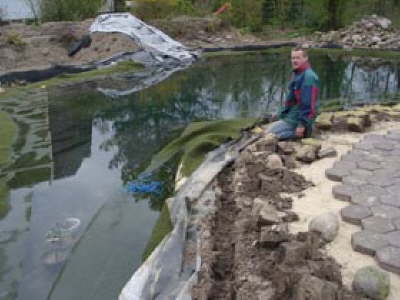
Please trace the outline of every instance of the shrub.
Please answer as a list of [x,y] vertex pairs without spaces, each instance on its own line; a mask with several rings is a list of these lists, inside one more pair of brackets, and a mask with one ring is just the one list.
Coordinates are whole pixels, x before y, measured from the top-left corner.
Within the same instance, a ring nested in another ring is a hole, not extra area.
[[6,40],[7,44],[14,46],[18,48],[23,48],[26,46],[26,42],[23,41],[19,33],[8,33],[7,37],[6,35]]
[[231,0],[231,8],[228,12],[231,16],[231,22],[234,26],[246,29],[250,31],[261,31],[263,23],[263,14],[262,9],[264,0]]
[[72,21],[81,20],[91,17],[95,16],[102,6],[103,0],[84,0],[86,1],[78,0],[42,0],[41,9],[42,17],[43,21],[64,21],[68,20]]
[[134,8],[133,9],[133,14],[144,20],[155,19],[159,19],[167,17],[171,15],[176,12],[177,8],[177,0],[137,0]]

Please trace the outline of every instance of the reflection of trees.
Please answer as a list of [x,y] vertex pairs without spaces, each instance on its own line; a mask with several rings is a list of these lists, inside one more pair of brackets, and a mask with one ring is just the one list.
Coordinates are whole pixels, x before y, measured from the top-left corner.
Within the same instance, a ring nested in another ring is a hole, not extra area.
[[[282,100],[290,74],[289,56],[278,54],[255,54],[250,55],[214,57],[199,63],[186,70],[178,72],[166,80],[154,86],[131,95],[115,99],[107,99],[94,91],[69,97],[74,100],[63,101],[66,109],[75,111],[78,119],[82,117],[94,119],[92,123],[101,132],[110,136],[100,146],[103,151],[113,151],[114,155],[109,164],[109,168],[121,168],[121,177],[124,182],[134,179],[135,175],[144,170],[154,154],[158,151],[192,121],[255,116],[265,113]],[[321,98],[339,98],[350,82],[346,76],[349,62],[325,55],[317,55],[310,57],[313,67],[321,79]],[[170,175],[163,174],[162,178],[170,178]],[[358,72],[357,67],[353,72]]]
[[[279,97],[288,77],[288,63],[286,59],[271,59],[267,56],[259,55],[255,56],[245,56],[240,59],[228,57],[213,59],[204,64],[195,65],[191,69],[179,72],[160,84],[132,95],[113,101],[118,101],[112,110],[103,111],[96,116],[102,120],[112,120],[114,134],[101,145],[103,150],[111,149],[111,147],[118,146],[115,154],[109,165],[111,167],[122,167],[122,179],[126,181],[131,179],[129,175],[139,168],[144,167],[142,162],[149,162],[154,154],[175,135],[189,123],[196,120],[219,119],[224,116],[223,106],[229,102],[233,108],[230,117],[249,116],[258,115],[266,110],[268,103],[272,100]],[[261,62],[266,68],[256,67]]]
[[343,83],[347,88],[341,93],[344,97],[352,99],[352,103],[361,102],[365,103],[374,100],[378,100],[381,98],[386,98],[392,94],[395,94],[398,90],[398,86],[400,78],[398,73],[399,67],[399,63],[379,60],[374,60],[370,61],[363,59],[359,59],[349,63],[345,69],[345,72],[343,76]]

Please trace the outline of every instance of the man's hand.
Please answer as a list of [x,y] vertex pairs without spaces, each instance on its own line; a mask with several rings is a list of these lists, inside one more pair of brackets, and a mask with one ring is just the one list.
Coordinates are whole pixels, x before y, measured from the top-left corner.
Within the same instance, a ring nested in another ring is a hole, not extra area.
[[296,130],[296,136],[300,138],[303,138],[304,137],[305,129],[304,127],[297,127]]

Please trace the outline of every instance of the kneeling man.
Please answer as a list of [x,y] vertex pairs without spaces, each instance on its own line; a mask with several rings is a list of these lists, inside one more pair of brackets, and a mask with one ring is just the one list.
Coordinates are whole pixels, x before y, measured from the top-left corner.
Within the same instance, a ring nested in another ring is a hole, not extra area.
[[291,51],[291,64],[293,69],[292,78],[289,84],[287,97],[279,114],[278,113],[279,120],[271,124],[268,131],[275,134],[281,140],[307,137],[311,136],[312,126],[317,114],[319,86],[319,79],[315,72],[312,70],[308,60],[308,56],[305,49],[300,48],[296,48]]

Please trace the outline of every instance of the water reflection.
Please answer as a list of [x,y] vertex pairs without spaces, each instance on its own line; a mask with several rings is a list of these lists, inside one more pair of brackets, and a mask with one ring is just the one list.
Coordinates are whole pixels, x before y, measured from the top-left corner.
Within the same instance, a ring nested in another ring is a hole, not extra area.
[[[66,89],[59,88],[50,90],[48,95],[26,95],[20,99],[12,99],[0,102],[0,109],[9,112],[20,126],[21,135],[15,146],[13,163],[4,170],[10,190],[10,212],[0,223],[0,290],[8,292],[9,296],[0,295],[0,299],[46,299],[52,290],[50,299],[115,299],[121,287],[139,264],[141,255],[161,205],[163,197],[136,202],[124,190],[123,185],[145,169],[154,154],[175,137],[192,121],[257,116],[276,109],[282,101],[290,74],[288,55],[273,54],[267,55],[254,54],[237,57],[220,57],[205,59],[189,69],[179,72],[160,84],[136,93],[116,99],[107,98],[97,88],[131,89],[129,78],[105,82],[98,82]],[[369,101],[399,92],[400,67],[398,62],[352,59],[342,60],[336,56],[316,55],[311,57],[313,67],[320,76],[323,102],[340,98],[345,104]],[[59,256],[46,256],[49,250],[45,236],[54,225],[72,217],[80,219],[80,229],[69,248],[61,251]],[[169,184],[174,174],[174,168],[163,168],[158,178]],[[55,260],[61,262],[50,266],[46,262]],[[107,286],[106,292],[98,286]],[[83,280],[83,275],[91,281]],[[67,264],[61,263],[67,258]]]

